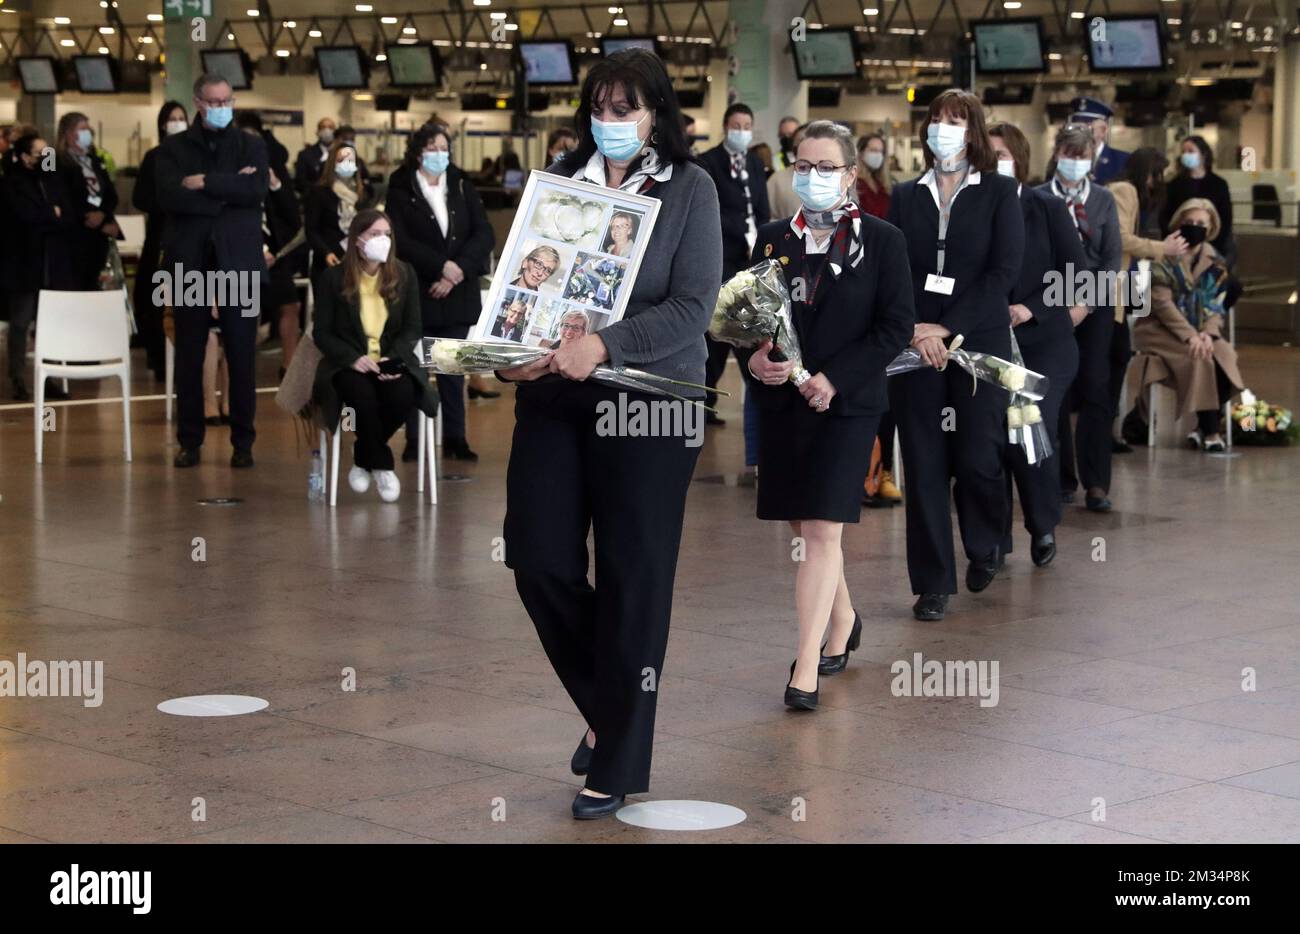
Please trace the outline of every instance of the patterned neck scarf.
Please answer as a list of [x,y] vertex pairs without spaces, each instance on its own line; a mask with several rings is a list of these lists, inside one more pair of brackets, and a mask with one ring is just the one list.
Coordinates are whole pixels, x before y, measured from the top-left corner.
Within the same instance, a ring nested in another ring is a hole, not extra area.
[[1228,275],[1226,267],[1213,257],[1210,263],[1199,275],[1194,277],[1190,269],[1176,259],[1168,261],[1174,280],[1174,302],[1190,325],[1200,331],[1211,316],[1225,316],[1225,303]]
[[1085,177],[1077,188],[1067,189],[1060,185],[1059,178],[1054,176],[1051,181],[1051,191],[1058,197],[1066,201],[1067,207],[1078,231],[1081,241],[1087,243],[1091,237],[1091,230],[1086,213],[1085,204],[1090,191],[1090,181]]
[[101,200],[100,185],[93,158],[89,152],[78,152],[70,148],[66,151],[80,169],[84,178],[88,203],[97,207]]
[[[860,236],[861,224],[861,213],[856,203],[847,199],[842,205],[825,212],[807,212],[802,206],[792,219],[791,227],[802,239],[807,229],[834,226],[826,262],[834,279],[838,279],[846,265],[856,269],[861,262],[863,253]],[[816,292],[815,283],[808,294],[810,304]]]
[[[630,170],[618,189],[638,193],[645,193],[657,182],[666,182],[671,178],[673,167],[671,162],[661,164],[657,151],[653,148],[648,148],[643,151],[642,155],[629,166]],[[597,149],[582,170],[574,177],[605,187],[607,175],[604,156]]]

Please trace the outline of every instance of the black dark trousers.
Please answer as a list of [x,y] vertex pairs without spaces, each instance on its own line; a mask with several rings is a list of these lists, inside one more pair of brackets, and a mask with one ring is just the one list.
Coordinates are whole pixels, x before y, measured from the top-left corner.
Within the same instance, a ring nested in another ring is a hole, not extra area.
[[354,465],[366,470],[393,470],[395,461],[387,443],[396,430],[403,425],[414,408],[418,386],[408,374],[397,380],[380,380],[376,373],[363,374],[351,369],[345,369],[334,373],[333,382],[344,405],[351,406],[355,412],[355,428]]
[[[203,365],[212,319],[210,309],[198,307],[174,307],[175,340],[175,386],[178,415],[177,439],[181,447],[188,449],[201,447],[205,436],[203,385]],[[244,317],[240,306],[219,308],[222,348],[228,368],[230,397],[227,403],[231,425],[232,446],[239,451],[251,449],[256,435],[254,424],[256,402],[255,383],[255,357],[258,317]]]
[[[897,422],[906,481],[907,554],[909,575],[913,593],[956,593],[956,567],[951,524],[950,493],[952,477],[956,478],[955,498],[962,541],[968,560],[986,561],[995,556],[1004,537],[1006,492],[1004,470],[1008,392],[983,382],[971,393],[971,376],[953,363],[943,372],[928,368],[889,378],[890,408]],[[944,410],[951,407],[951,419]]]
[[[1114,325],[1113,310],[1099,307],[1086,317],[1074,331],[1079,350],[1079,367],[1067,404],[1062,406],[1059,427],[1061,445],[1060,478],[1062,491],[1073,492],[1081,483],[1086,491],[1095,487],[1108,492],[1111,480],[1113,404],[1111,400],[1110,361]],[[1072,433],[1070,423],[1070,411],[1078,412],[1077,423]]]
[[[447,440],[465,439],[467,435],[465,392],[465,377],[436,374],[436,380],[439,396],[439,415],[443,419],[442,428],[443,438]],[[469,325],[452,325],[447,327],[432,329],[425,327],[425,336],[460,339],[466,338]],[[406,422],[406,438],[408,444],[418,444],[418,413],[413,411]]]
[[1006,450],[1007,477],[1006,522],[1002,554],[1012,553],[1013,510],[1012,505],[1012,482],[1018,489],[1026,530],[1035,538],[1054,531],[1062,516],[1058,441],[1061,407],[1078,367],[1078,350],[1075,341],[1064,340],[1044,348],[1022,348],[1026,367],[1049,377],[1049,392],[1038,405],[1053,448],[1052,456],[1034,465],[1029,464],[1022,448],[1008,443]]
[[1114,324],[1110,346],[1110,373],[1109,377],[1112,426],[1113,428],[1113,419],[1119,415],[1120,400],[1129,363],[1132,357],[1131,335],[1127,320]]
[[[725,369],[727,360],[730,353],[737,349],[725,342],[715,340],[710,336],[706,334],[707,356],[705,385],[715,389]],[[709,392],[707,396],[707,404],[711,407],[717,407],[717,393]],[[736,353],[739,360],[740,355]]]
[[1223,416],[1223,407],[1237,390],[1233,385],[1216,360],[1215,365],[1216,387],[1220,407],[1212,410],[1202,410],[1196,412],[1197,428],[1205,437],[1219,432]]
[[8,294],[9,304],[9,327],[7,339],[8,357],[8,369],[11,380],[20,380],[25,378],[28,337],[31,324],[35,320],[38,303],[38,292],[17,292]]
[[[549,380],[518,387],[515,427],[507,477],[506,559],[516,576],[517,589],[555,671],[597,739],[586,787],[607,794],[634,794],[648,790],[657,696],[666,648],[686,496],[699,449],[686,446],[682,437],[597,436],[598,402],[617,401],[619,390],[595,383]],[[594,530],[596,588],[589,583],[588,530]],[[651,398],[628,392],[629,401]]]
[[895,438],[896,424],[892,411],[886,411],[881,416],[877,436],[881,446],[881,462],[885,471],[893,471],[894,442]]

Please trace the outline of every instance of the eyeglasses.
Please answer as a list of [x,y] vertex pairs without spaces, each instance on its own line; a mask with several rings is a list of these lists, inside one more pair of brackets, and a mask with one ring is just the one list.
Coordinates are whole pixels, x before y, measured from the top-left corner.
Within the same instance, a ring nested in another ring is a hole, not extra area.
[[542,272],[547,277],[553,274],[557,267],[547,265],[539,259],[532,257],[525,258],[525,263]]
[[561,331],[577,331],[581,332],[586,330],[586,326],[579,323],[563,323],[559,326]]
[[234,96],[221,100],[211,100],[201,99],[204,104],[208,107],[230,107],[234,102]]
[[826,178],[833,176],[836,172],[848,167],[845,165],[838,165],[825,161],[814,164],[806,160],[797,160],[794,164],[794,169],[797,174],[805,176],[809,174],[814,168],[821,177]]

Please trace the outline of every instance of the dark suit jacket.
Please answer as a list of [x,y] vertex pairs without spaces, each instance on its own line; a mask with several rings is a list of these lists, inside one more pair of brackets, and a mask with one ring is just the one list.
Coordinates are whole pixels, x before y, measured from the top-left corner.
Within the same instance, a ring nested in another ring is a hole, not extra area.
[[[343,265],[325,269],[315,294],[313,339],[322,356],[314,380],[314,399],[320,405],[323,422],[331,426],[338,424],[341,402],[332,382],[334,374],[353,365],[357,359],[367,353],[368,343],[361,321],[359,298],[343,295]],[[397,299],[387,302],[388,317],[380,339],[380,356],[399,359],[421,389],[416,402],[418,408],[431,417],[437,413],[438,401],[437,391],[415,353],[415,344],[422,336],[417,280],[412,267],[399,261],[403,277]]]
[[[43,288],[62,289],[71,288],[64,244],[68,236],[76,233],[77,218],[64,188],[61,175],[56,172],[28,171],[12,164],[0,181],[0,209],[3,213],[5,242],[0,254],[0,290],[15,293],[36,292]],[[60,216],[55,216],[54,207],[59,207]]]
[[[108,251],[107,237],[100,228],[105,224],[117,222],[115,215],[118,203],[117,191],[98,154],[91,152],[91,158],[98,181],[100,202],[97,206],[88,202],[89,190],[82,169],[72,158],[62,156],[57,159],[56,169],[61,178],[75,224],[66,229],[61,237],[59,247],[67,253],[63,264],[73,278],[67,288],[76,289],[95,288],[99,273],[103,267]],[[104,216],[99,228],[87,228],[84,224],[85,216],[96,211],[102,212]]]
[[1025,240],[1024,255],[1019,275],[1010,291],[1009,304],[1024,304],[1034,316],[1014,329],[1017,341],[1023,349],[1072,338],[1073,332],[1067,305],[1058,302],[1050,306],[1044,300],[1046,289],[1044,279],[1050,273],[1061,277],[1062,284],[1068,276],[1087,270],[1087,260],[1074,225],[1062,200],[1024,184],[1020,194],[1024,223]]
[[[447,186],[448,233],[444,236],[411,168],[404,166],[393,172],[387,194],[386,207],[393,227],[398,256],[413,266],[418,276],[425,334],[450,326],[476,324],[481,310],[479,276],[486,271],[495,239],[480,197],[475,187],[457,166],[448,167],[443,183]],[[464,278],[444,299],[438,300],[428,294],[428,289],[442,277],[442,268],[449,259],[463,270]]]
[[[747,205],[744,185],[731,175],[731,155],[724,145],[720,144],[698,156],[697,162],[712,178],[718,194],[723,251],[723,282],[749,265],[750,251],[746,238]],[[761,227],[771,220],[764,165],[755,153],[748,152],[745,162],[756,227]]]
[[[214,251],[216,268],[225,271],[265,271],[262,248],[261,213],[268,186],[268,162],[263,139],[230,126],[219,133],[215,150],[210,149],[199,118],[187,131],[165,138],[157,155],[157,199],[166,215],[162,244],[164,265],[180,262],[187,269],[204,270],[209,247]],[[184,177],[198,174],[206,176],[203,190],[190,190],[181,185]],[[253,166],[254,173],[238,174],[241,167]]]
[[[794,320],[803,355],[803,364],[811,374],[824,373],[837,391],[828,410],[831,415],[853,416],[879,414],[888,408],[885,368],[911,340],[915,321],[905,242],[899,231],[879,219],[864,215],[861,219],[862,260],[857,267],[846,267],[837,281],[826,268],[811,307],[802,301],[794,303]],[[779,261],[788,285],[803,274],[804,239],[793,232],[788,220],[782,219],[760,227],[751,265],[769,257]],[[756,381],[745,369],[745,375],[760,407],[772,409],[805,403],[791,383],[773,388]]]
[[1007,355],[1010,346],[1007,296],[1021,268],[1024,246],[1024,223],[1015,180],[985,171],[976,184],[969,184],[954,199],[946,239],[944,276],[955,279],[952,296],[925,290],[926,276],[937,271],[939,211],[931,191],[916,178],[894,187],[887,221],[901,229],[906,240],[918,322],[942,324],[954,335],[963,334],[965,349]]
[[[1087,240],[1079,239],[1085,255],[1088,269],[1093,273],[1116,272],[1120,270],[1123,249],[1118,220],[1118,213],[1113,194],[1095,181],[1090,183],[1089,193],[1084,205],[1090,233]],[[1113,300],[1100,302],[1093,306],[1093,313],[1104,314],[1113,314],[1115,304]],[[1038,187],[1039,191],[1064,203],[1051,189],[1050,181]]]
[[1099,184],[1105,185],[1124,176],[1128,160],[1131,154],[1126,151],[1118,150],[1106,145],[1093,168],[1092,175],[1094,181]]

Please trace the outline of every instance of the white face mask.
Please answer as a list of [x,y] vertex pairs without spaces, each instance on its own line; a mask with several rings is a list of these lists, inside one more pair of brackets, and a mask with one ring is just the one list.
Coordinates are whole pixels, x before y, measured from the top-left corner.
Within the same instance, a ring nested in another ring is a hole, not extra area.
[[1015,178],[1015,162],[1011,159],[999,159],[997,163],[997,171],[999,175]]
[[864,157],[864,162],[867,168],[873,171],[880,169],[884,162],[884,153],[876,151],[867,151]]
[[167,135],[175,135],[183,132],[188,128],[189,124],[184,120],[174,120],[166,122],[165,126]]
[[383,263],[387,260],[392,244],[391,238],[385,235],[377,235],[364,242],[361,251],[365,258],[375,263]]

